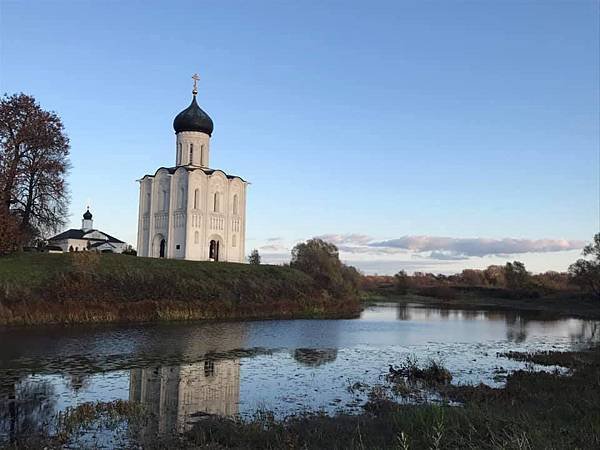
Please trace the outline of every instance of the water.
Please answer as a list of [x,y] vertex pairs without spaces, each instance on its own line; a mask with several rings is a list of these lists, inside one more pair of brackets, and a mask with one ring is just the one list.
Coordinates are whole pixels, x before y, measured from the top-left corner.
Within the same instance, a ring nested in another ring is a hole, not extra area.
[[[535,314],[434,309],[411,305],[380,304],[366,309],[358,320],[310,320],[192,323],[60,328],[37,328],[0,331],[0,442],[49,426],[57,412],[87,402],[123,399],[141,403],[154,417],[146,425],[145,433],[184,431],[207,414],[250,417],[259,409],[269,410],[280,418],[306,411],[357,412],[367,399],[368,390],[357,387],[360,383],[372,386],[382,383],[390,364],[397,364],[412,355],[423,361],[429,358],[441,360],[454,376],[453,383],[483,383],[500,387],[507,372],[524,368],[525,364],[497,356],[499,352],[514,351],[565,350],[577,348],[599,339],[600,322],[572,319],[542,320]],[[537,370],[552,370],[533,366]]]

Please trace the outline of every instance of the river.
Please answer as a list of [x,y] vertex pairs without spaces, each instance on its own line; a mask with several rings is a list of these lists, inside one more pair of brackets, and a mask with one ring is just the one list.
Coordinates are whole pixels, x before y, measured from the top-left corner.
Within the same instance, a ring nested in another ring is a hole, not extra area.
[[577,319],[542,320],[538,314],[437,309],[414,305],[378,304],[366,308],[357,320],[289,320],[154,324],[115,326],[40,327],[0,331],[0,444],[49,425],[58,412],[86,402],[124,400],[141,403],[155,418],[147,423],[148,433],[184,431],[207,414],[250,417],[258,410],[267,410],[279,418],[307,411],[323,411],[329,414],[339,411],[358,412],[367,399],[369,390],[356,387],[382,384],[389,367],[411,357],[423,362],[431,358],[442,362],[453,375],[453,383],[485,383],[491,386],[501,386],[506,374],[515,369],[553,370],[511,360],[498,355],[504,351],[573,350],[598,339],[600,322]]

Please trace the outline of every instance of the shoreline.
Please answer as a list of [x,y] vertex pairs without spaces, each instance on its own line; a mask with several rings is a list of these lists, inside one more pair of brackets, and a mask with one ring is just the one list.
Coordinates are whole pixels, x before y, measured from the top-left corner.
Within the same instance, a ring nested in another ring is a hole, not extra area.
[[416,304],[421,306],[452,310],[471,310],[531,313],[536,313],[549,318],[573,318],[591,320],[600,320],[600,302],[592,299],[577,299],[545,298],[525,299],[460,297],[453,299],[442,299],[412,294],[397,295],[391,294],[368,294],[361,296],[361,303],[365,305],[382,302],[393,303],[403,305]]

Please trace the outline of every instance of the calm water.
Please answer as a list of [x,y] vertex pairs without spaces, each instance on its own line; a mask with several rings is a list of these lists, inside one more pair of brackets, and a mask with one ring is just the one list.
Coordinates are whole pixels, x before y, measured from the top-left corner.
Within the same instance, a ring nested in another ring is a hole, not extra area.
[[498,351],[569,350],[599,339],[600,323],[576,319],[541,320],[536,316],[502,312],[475,312],[382,304],[367,308],[356,320],[300,320],[128,326],[103,326],[62,329],[48,328],[0,332],[0,443],[50,423],[57,412],[85,402],[124,399],[142,403],[153,414],[146,431],[151,433],[185,429],[206,414],[251,416],[257,409],[268,409],[280,417],[308,410],[357,411],[366,399],[367,390],[350,388],[356,383],[381,384],[390,364],[396,364],[413,355],[423,362],[429,358],[440,359],[453,374],[455,383],[484,383],[494,386],[500,385],[506,371],[524,368],[524,364],[497,356]]

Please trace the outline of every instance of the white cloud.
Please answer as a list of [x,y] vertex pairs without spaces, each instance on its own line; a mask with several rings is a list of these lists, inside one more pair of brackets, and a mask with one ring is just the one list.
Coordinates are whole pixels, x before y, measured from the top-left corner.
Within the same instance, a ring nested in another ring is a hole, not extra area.
[[401,238],[369,243],[369,247],[406,249],[417,253],[430,252],[430,257],[435,259],[464,258],[475,256],[481,257],[491,255],[505,255],[529,253],[541,253],[563,251],[579,249],[585,245],[584,241],[557,239],[540,239],[536,240],[507,238],[501,239],[473,238],[457,238],[426,236],[403,236]]

